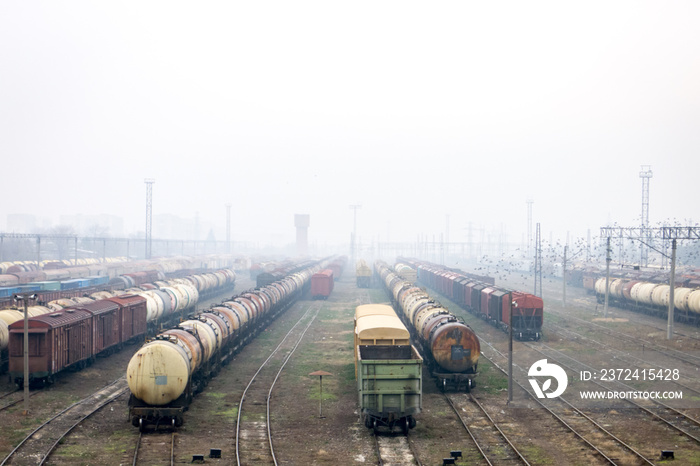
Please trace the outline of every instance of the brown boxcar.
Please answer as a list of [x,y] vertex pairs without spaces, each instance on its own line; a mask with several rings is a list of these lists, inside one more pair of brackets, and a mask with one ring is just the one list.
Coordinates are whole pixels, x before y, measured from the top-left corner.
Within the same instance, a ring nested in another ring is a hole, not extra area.
[[120,317],[119,321],[120,333],[120,339],[123,344],[140,336],[146,335],[147,329],[147,308],[146,299],[140,296],[134,295],[122,295],[120,296],[107,299],[109,301],[116,303],[120,308]]
[[[64,310],[29,318],[28,344],[29,348],[29,381],[50,382],[54,374],[71,367],[82,368],[93,359],[92,315],[89,311],[78,309],[64,309]],[[12,380],[22,387],[24,378],[24,321],[20,320],[10,325],[9,354],[9,373]]]
[[117,349],[122,342],[120,336],[119,326],[120,308],[118,304],[109,300],[100,300],[74,307],[89,311],[93,316],[93,354],[96,355],[108,350],[112,351]]
[[334,272],[330,269],[324,269],[312,275],[311,280],[311,291],[312,299],[327,299],[330,295],[334,286]]

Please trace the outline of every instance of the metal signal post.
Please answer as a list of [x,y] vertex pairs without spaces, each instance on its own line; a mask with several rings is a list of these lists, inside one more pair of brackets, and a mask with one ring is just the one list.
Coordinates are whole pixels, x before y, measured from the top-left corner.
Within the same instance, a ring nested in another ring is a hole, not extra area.
[[29,370],[28,321],[28,300],[35,300],[37,296],[33,293],[22,293],[14,295],[14,300],[18,302],[22,301],[24,309],[24,331],[23,336],[24,374],[23,386],[24,390],[24,409],[23,414],[27,415],[29,411]]

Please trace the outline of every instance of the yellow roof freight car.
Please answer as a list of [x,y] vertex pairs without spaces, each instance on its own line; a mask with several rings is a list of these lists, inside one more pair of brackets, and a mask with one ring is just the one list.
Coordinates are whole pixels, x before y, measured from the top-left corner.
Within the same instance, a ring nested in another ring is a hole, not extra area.
[[[365,345],[388,344],[410,344],[410,336],[407,330],[396,314],[391,306],[384,304],[369,304],[356,307],[354,323],[354,346],[356,347],[361,344]],[[376,321],[371,317],[384,316],[390,319],[382,321]],[[358,322],[361,321],[360,330],[358,330]],[[355,362],[357,362],[357,352],[355,352]],[[361,330],[362,336],[358,335]]]

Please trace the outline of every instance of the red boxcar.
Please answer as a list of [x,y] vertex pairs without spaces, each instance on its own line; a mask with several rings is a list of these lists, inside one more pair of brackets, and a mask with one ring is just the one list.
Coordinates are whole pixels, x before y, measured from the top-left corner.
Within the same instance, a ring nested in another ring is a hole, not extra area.
[[330,269],[324,269],[312,275],[311,280],[311,294],[313,299],[327,299],[330,295],[334,286],[334,272]]
[[539,340],[542,334],[543,318],[543,299],[534,295],[528,293],[517,291],[512,291],[512,298],[514,303],[513,314],[513,332],[520,340],[527,339]]
[[147,330],[147,308],[146,299],[140,296],[134,295],[123,295],[106,300],[116,303],[120,308],[120,317],[119,321],[120,333],[120,339],[123,344],[133,339],[146,334]]
[[[28,323],[29,327],[28,338],[30,383],[33,381],[50,382],[54,374],[70,367],[82,368],[93,358],[92,312],[79,309],[64,309],[64,310],[30,318]],[[24,377],[24,321],[20,320],[10,325],[9,354],[9,371],[11,379],[22,385]]]

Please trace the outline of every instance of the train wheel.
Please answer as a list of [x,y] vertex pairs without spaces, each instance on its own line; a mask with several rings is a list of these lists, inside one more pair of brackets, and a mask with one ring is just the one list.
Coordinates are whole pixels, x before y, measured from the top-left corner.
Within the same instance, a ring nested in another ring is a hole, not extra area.
[[402,424],[402,430],[404,434],[404,435],[408,435],[409,429],[409,420],[407,416],[405,419],[404,417],[404,421]]
[[467,379],[466,390],[466,391],[468,394],[471,390],[473,385],[472,380],[473,379]]
[[375,419],[372,424],[374,435],[377,435],[378,433],[378,427],[377,420]]
[[138,425],[139,423],[139,430],[140,432],[144,432],[145,430],[145,425],[143,421],[143,418],[139,418]]
[[416,421],[414,417],[413,416],[409,416],[409,428],[413,429],[414,428],[416,427]]

